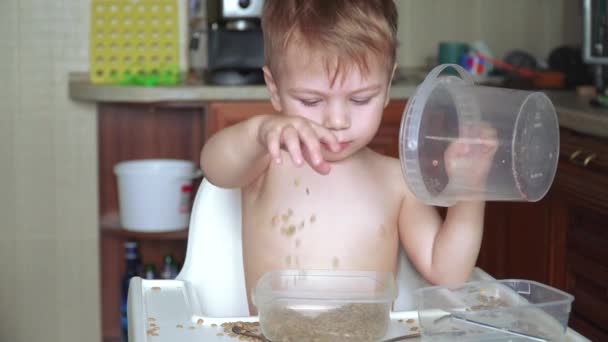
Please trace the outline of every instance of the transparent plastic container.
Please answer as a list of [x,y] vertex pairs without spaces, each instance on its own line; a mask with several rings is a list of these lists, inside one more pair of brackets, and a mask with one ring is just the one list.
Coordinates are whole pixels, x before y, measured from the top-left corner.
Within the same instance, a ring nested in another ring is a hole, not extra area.
[[[510,201],[537,201],[543,198],[552,184],[557,166],[559,151],[559,126],[554,106],[547,96],[540,92],[533,92],[475,85],[470,74],[457,65],[440,65],[431,72],[409,100],[405,110],[400,133],[400,157],[403,171],[409,188],[422,201],[430,205],[449,206],[461,200]],[[453,72],[445,75],[444,71],[452,67],[458,76]]]
[[391,306],[397,294],[393,273],[338,271],[308,271],[288,270],[268,273],[261,278],[253,292],[252,299],[258,310],[260,324],[263,334],[272,341],[332,341],[373,341],[381,339],[385,334],[389,323]]
[[420,327],[423,340],[442,341],[561,341],[565,338],[573,297],[567,293],[537,282],[525,280],[500,280],[492,281],[471,282],[458,287],[430,287],[417,290],[416,296]]

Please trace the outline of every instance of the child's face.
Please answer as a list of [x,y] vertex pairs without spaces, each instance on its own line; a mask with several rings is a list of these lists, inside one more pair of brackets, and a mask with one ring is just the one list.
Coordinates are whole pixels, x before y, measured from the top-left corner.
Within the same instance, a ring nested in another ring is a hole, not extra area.
[[288,115],[304,117],[334,132],[342,149],[338,152],[333,152],[326,148],[322,149],[324,160],[335,161],[346,158],[367,145],[375,135],[381,120],[383,110],[389,100],[389,93],[392,74],[385,65],[376,58],[369,57],[368,72],[363,72],[355,65],[344,67],[331,84],[335,73],[336,63],[327,64],[321,53],[293,46],[297,44],[292,44],[278,61],[274,75],[265,67],[266,80],[275,110]]

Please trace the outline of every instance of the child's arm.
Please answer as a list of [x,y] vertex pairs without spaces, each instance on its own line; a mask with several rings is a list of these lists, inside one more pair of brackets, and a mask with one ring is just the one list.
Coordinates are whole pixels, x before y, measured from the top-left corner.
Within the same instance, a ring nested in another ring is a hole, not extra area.
[[221,130],[212,136],[205,144],[201,152],[200,163],[206,178],[212,183],[220,187],[231,188],[242,187],[256,179],[268,165],[270,157],[265,148],[257,142],[257,131],[263,116],[257,116]]
[[299,166],[306,162],[318,172],[324,174],[329,173],[329,164],[325,162],[321,154],[321,141],[325,142],[331,148],[335,150],[339,148],[337,141],[333,133],[319,125],[300,117],[281,115],[260,115],[224,129],[212,136],[206,143],[201,152],[201,166],[207,179],[212,183],[218,186],[228,188],[244,187],[257,179],[268,166],[271,160],[281,164],[281,148],[288,151],[294,163]]
[[399,221],[399,225],[401,240],[412,263],[425,279],[434,284],[455,284],[467,281],[475,265],[480,248],[483,230],[484,202],[461,202],[448,209],[446,218],[443,223],[440,217],[434,208],[417,201],[411,194],[403,201]]
[[[412,262],[418,270],[429,282],[437,284],[453,284],[467,281],[475,265],[482,241],[484,211],[485,203],[480,201],[467,201],[458,203],[448,210],[446,218],[443,223],[435,209],[416,200],[412,194],[408,194],[403,202],[400,214],[399,225],[403,243]],[[486,180],[497,146],[496,131],[489,125],[482,123],[475,126],[464,126],[463,131],[463,139],[450,145],[443,156],[450,181],[462,186],[478,189],[485,189]],[[469,143],[476,139],[477,143]]]

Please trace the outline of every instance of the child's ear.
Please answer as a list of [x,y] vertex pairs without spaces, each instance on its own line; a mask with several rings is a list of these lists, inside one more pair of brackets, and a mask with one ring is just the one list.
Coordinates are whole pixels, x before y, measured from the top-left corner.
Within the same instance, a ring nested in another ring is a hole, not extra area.
[[390,101],[390,91],[394,76],[396,72],[397,67],[397,63],[395,63],[392,70],[389,80],[388,89],[388,93],[386,97],[384,107],[386,107]]
[[282,108],[278,92],[278,88],[271,71],[268,66],[264,66],[263,69],[265,82],[269,91],[270,95],[271,102],[276,112],[282,112]]

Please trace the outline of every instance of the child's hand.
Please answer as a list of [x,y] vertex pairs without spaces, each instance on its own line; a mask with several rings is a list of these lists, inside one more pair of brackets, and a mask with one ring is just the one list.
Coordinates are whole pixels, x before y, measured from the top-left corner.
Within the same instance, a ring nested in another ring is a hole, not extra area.
[[324,159],[321,150],[323,144],[332,151],[339,151],[339,145],[337,139],[332,131],[307,119],[301,117],[282,115],[270,115],[265,118],[259,126],[258,137],[261,144],[266,147],[273,160],[278,163],[282,163],[281,153],[281,149],[285,150],[289,153],[294,164],[300,166],[306,161],[313,169],[321,174],[328,174],[330,170],[330,166]]
[[481,189],[485,189],[487,176],[492,165],[493,158],[498,146],[496,129],[485,123],[464,126],[460,137],[445,150],[444,157],[446,170],[451,182],[455,182],[458,186],[471,187]]

